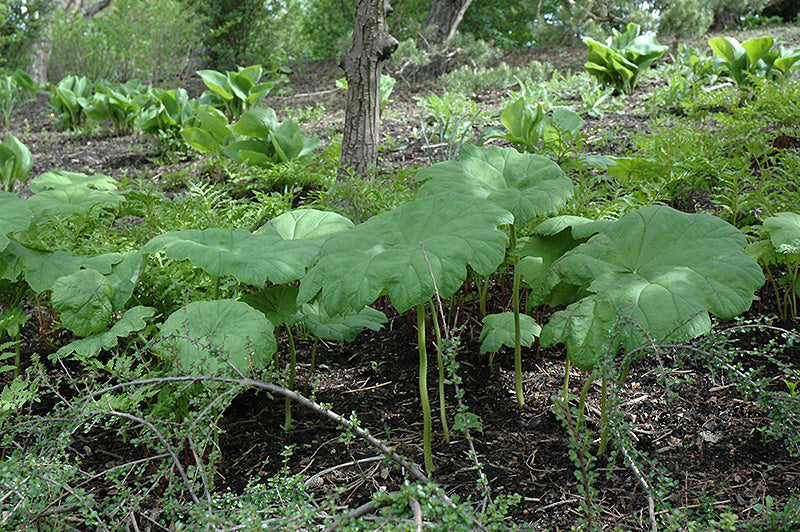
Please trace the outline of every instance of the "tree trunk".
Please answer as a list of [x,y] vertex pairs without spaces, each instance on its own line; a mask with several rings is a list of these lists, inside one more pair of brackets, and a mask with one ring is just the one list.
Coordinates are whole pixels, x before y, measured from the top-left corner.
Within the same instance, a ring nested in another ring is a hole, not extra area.
[[388,0],[357,0],[354,32],[352,43],[341,59],[341,66],[344,70],[348,86],[344,132],[342,144],[341,161],[342,166],[351,168],[359,174],[366,174],[369,167],[377,164],[377,156],[380,139],[380,82],[382,63],[394,52],[399,42],[389,34],[386,17],[392,10]]
[[723,8],[715,12],[714,17],[714,21],[709,30],[716,31],[721,31],[730,27],[737,26],[740,22],[740,15],[736,13]]
[[32,59],[32,63],[30,69],[30,74],[34,80],[40,83],[47,83],[48,64],[50,57],[52,44],[50,35],[53,12],[62,11],[69,13],[81,10],[85,18],[90,18],[110,5],[112,0],[102,0],[84,7],[83,0],[54,0],[52,6],[52,11],[46,15],[47,19],[40,32],[38,37],[31,46],[30,52]]
[[439,44],[443,43],[449,39],[455,32],[472,0],[432,0],[430,9],[426,18],[424,25],[427,28],[433,28],[433,33],[430,38],[431,42]]

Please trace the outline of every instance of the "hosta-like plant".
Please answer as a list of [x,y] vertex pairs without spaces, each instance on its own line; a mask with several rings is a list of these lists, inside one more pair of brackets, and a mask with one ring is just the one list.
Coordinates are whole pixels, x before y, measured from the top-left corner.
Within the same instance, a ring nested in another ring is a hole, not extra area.
[[613,86],[616,93],[630,94],[636,86],[638,75],[645,70],[657,59],[665,53],[668,47],[660,45],[653,35],[642,35],[640,26],[631,22],[627,27],[625,32],[621,33],[613,28],[613,33],[604,44],[588,37],[584,37],[584,41],[589,48],[587,61],[585,65],[586,70],[601,83],[606,86]]
[[55,110],[61,126],[66,129],[75,129],[84,123],[86,117],[85,108],[91,104],[94,83],[86,77],[68,76],[52,87],[50,94],[50,103]]
[[141,111],[138,121],[138,129],[144,133],[149,133],[157,136],[163,152],[169,157],[182,157],[190,151],[188,145],[181,135],[181,130],[195,124],[197,111],[206,107],[195,99],[189,99],[187,92],[183,89],[164,90],[153,87],[150,91],[151,104]]
[[95,87],[95,93],[91,102],[85,109],[87,117],[95,121],[101,122],[107,120],[111,122],[117,135],[124,135],[132,133],[135,125],[140,118],[141,111],[150,100],[149,88],[143,85],[137,80],[131,80],[124,84],[113,85],[106,83],[98,83]]
[[305,137],[296,123],[291,120],[287,120],[279,126],[274,110],[270,108],[262,107],[246,112],[231,128],[232,132],[241,136],[245,139],[232,142],[224,147],[223,151],[233,160],[258,166],[270,166],[277,163],[282,163],[297,159],[301,159],[312,153],[319,143],[319,139]]
[[775,43],[772,37],[753,38],[740,44],[733,36],[709,38],[708,43],[717,58],[714,64],[724,67],[729,73],[741,90],[751,85],[751,77],[776,77],[787,79],[800,61],[800,49],[791,52],[784,49],[778,50],[773,47]]
[[5,142],[0,143],[0,191],[13,192],[16,182],[24,182],[28,177],[33,166],[32,156],[28,148],[13,135],[9,133]]
[[20,103],[26,103],[33,100],[39,88],[39,86],[28,74],[21,70],[17,69],[13,75],[4,75],[0,76],[0,126],[8,127],[11,114],[15,107]]
[[7,127],[9,123],[11,115],[19,100],[19,89],[14,78],[10,75],[0,76],[0,126]]
[[544,129],[544,113],[541,105],[534,105],[523,98],[519,98],[505,107],[501,115],[501,123],[505,127],[505,131],[496,128],[487,130],[483,135],[484,139],[501,138],[510,142],[518,151],[531,153],[536,151]]
[[239,66],[236,72],[230,71],[224,73],[213,70],[201,70],[197,72],[205,84],[219,100],[229,119],[236,119],[247,110],[259,104],[263,99],[277,84],[283,82],[287,79],[283,73],[277,73],[275,79],[261,82],[264,72],[263,68],[258,64],[244,68]]
[[183,129],[181,133],[188,144],[199,151],[206,153],[224,152],[230,158],[240,163],[246,163],[257,166],[268,166],[306,157],[319,145],[319,139],[304,137],[298,125],[289,119],[279,126],[274,109],[261,107],[247,111],[235,124],[229,125],[223,113],[209,107],[196,115],[197,125]]

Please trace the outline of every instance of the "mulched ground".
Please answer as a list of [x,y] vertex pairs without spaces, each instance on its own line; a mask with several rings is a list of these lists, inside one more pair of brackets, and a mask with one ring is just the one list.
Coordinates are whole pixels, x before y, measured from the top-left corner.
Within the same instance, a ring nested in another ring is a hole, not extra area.
[[[625,419],[634,427],[628,436],[634,447],[656,461],[662,473],[640,464],[651,482],[663,484],[662,474],[675,482],[667,498],[673,507],[705,512],[711,506],[736,512],[745,520],[756,516],[753,507],[769,496],[783,502],[800,484],[800,458],[791,456],[783,442],[764,437],[761,429],[772,424],[767,412],[743,396],[723,372],[710,370],[699,356],[685,357],[676,365],[676,353],[665,353],[660,361],[652,356],[634,363],[621,397]],[[558,350],[526,350],[523,362],[526,405],[517,409],[513,393],[513,354],[500,352],[491,371],[486,357],[478,355],[478,323],[468,307],[461,316],[463,348],[459,356],[468,407],[482,419],[483,433],[473,433],[476,449],[488,476],[493,495],[518,493],[522,500],[510,513],[515,523],[534,523],[544,530],[566,530],[577,521],[580,498],[572,464],[568,455],[568,435],[553,413],[551,398],[564,383],[564,354]],[[283,401],[271,400],[264,393],[246,392],[236,399],[222,419],[220,489],[241,490],[250,479],[277,474],[281,467],[279,452],[287,445],[297,446],[288,464],[290,471],[307,476],[320,496],[332,487],[346,487],[340,503],[353,508],[368,500],[376,489],[394,490],[404,478],[377,459],[352,467],[353,460],[374,457],[377,453],[361,442],[340,443],[340,430],[312,413],[295,406],[293,431],[283,431]],[[315,381],[316,398],[341,414],[356,413],[363,426],[418,463],[422,461],[422,416],[418,399],[416,335],[408,326],[415,321],[396,314],[381,332],[360,335],[355,342],[343,346],[322,344]],[[45,100],[40,97],[35,104],[18,109],[10,130],[34,152],[34,175],[54,169],[105,173],[116,178],[161,175],[165,170],[154,161],[155,145],[152,137],[112,137],[105,129],[91,135],[58,132]],[[619,456],[611,464],[601,458],[597,485],[604,524],[628,530],[648,529],[647,495],[631,470]],[[311,129],[323,138],[342,130],[344,93],[331,89],[339,71],[331,64],[315,64],[298,73],[292,81],[293,92],[307,96],[272,98],[269,103],[278,110],[322,103],[328,111]],[[438,419],[435,366],[430,368],[429,383],[434,412],[434,479],[450,493],[476,498],[476,478],[463,436],[454,432],[450,443],[445,443]],[[418,114],[413,97],[430,90],[397,86],[386,134],[394,140],[407,139]],[[620,127],[618,149],[623,151],[627,135],[644,127],[643,119],[628,112],[587,121],[589,128]],[[426,164],[422,143],[411,138],[402,150],[384,154],[397,164]],[[128,449],[112,435],[80,442],[95,456]],[[596,427],[600,385],[589,391],[590,427]],[[309,365],[310,343],[299,340],[300,383]],[[573,369],[570,380],[573,393],[578,394],[587,375]],[[548,60],[580,65],[574,53],[564,52]],[[448,412],[453,415],[452,386],[448,386]],[[500,289],[496,287],[494,311],[500,311]],[[799,358],[796,348],[785,355],[796,364]],[[42,348],[32,337],[29,350]]]

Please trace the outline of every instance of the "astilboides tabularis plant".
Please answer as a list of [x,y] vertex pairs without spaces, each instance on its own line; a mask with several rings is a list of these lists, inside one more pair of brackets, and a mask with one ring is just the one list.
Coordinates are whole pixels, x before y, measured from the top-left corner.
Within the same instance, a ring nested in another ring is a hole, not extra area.
[[[449,191],[472,196],[499,206],[512,214],[513,220],[508,224],[509,240],[509,255],[514,266],[518,259],[516,251],[519,231],[540,217],[555,213],[572,196],[573,190],[572,182],[558,165],[547,157],[530,154],[522,154],[513,149],[494,147],[481,149],[474,146],[465,146],[460,153],[460,160],[439,163],[418,172],[418,179],[425,181],[418,193],[423,196]],[[515,387],[517,403],[521,408],[524,404],[521,371],[521,345],[530,346],[539,332],[539,327],[533,319],[520,313],[520,279],[515,267],[512,291],[512,312],[507,316],[500,315],[484,316],[483,351],[494,351],[504,344],[515,349]]]
[[[246,340],[252,333],[265,348],[258,350],[257,366],[266,367],[276,347],[273,324],[262,313],[241,301],[231,300],[218,300],[221,277],[231,276],[241,283],[260,288],[268,283],[283,284],[295,281],[301,277],[314,259],[319,248],[318,244],[304,240],[288,240],[273,234],[257,234],[245,229],[210,228],[203,230],[186,230],[165,233],[150,240],[142,249],[146,253],[162,252],[173,260],[186,260],[210,274],[214,278],[213,301],[193,303],[170,316],[162,329],[165,336],[173,335],[175,339],[167,348],[161,349],[161,353],[179,363],[181,367],[199,369],[202,364],[217,373],[225,368],[212,349],[200,349],[187,339],[237,336]],[[242,371],[248,368],[252,353],[238,345],[236,350],[227,349],[230,345],[216,345],[228,352],[236,369]],[[273,338],[268,344],[263,338],[267,335]],[[179,334],[182,326],[185,330],[183,335]]]
[[[753,295],[766,280],[759,265],[743,252],[747,243],[744,233],[723,220],[708,214],[688,214],[663,206],[650,206],[630,213],[600,229],[597,234],[563,254],[544,271],[533,275],[531,298],[535,304],[551,302],[550,298],[556,294],[559,303],[565,303],[565,294],[573,294],[573,300],[566,308],[555,313],[543,327],[540,339],[542,347],[563,343],[567,348],[568,362],[585,371],[596,370],[604,353],[615,354],[620,348],[629,353],[653,344],[679,343],[706,333],[711,329],[711,315],[724,319],[731,319],[746,311],[753,301]],[[603,411],[600,453],[604,451],[607,438],[607,412]],[[619,379],[625,379],[624,367]]]
[[[308,209],[300,209],[282,214],[253,232],[243,229],[216,228],[170,232],[157,236],[143,247],[145,253],[163,252],[167,257],[176,260],[186,260],[214,277],[213,301],[192,303],[172,314],[162,327],[163,341],[157,345],[157,353],[174,362],[178,368],[217,373],[233,370],[244,372],[248,370],[272,367],[277,376],[280,368],[274,329],[285,328],[288,334],[290,356],[286,386],[294,387],[296,356],[291,327],[302,322],[315,336],[337,340],[352,339],[358,331],[366,327],[376,330],[387,320],[383,314],[372,309],[359,308],[338,316],[317,305],[298,305],[297,288],[291,284],[300,279],[316,258],[322,241],[336,233],[347,230],[354,224],[339,214]],[[238,300],[218,300],[220,278],[230,276],[241,282],[244,293]],[[291,408],[286,401],[286,429],[291,428]]]
[[418,329],[419,371],[419,391],[423,410],[425,467],[429,472],[434,469],[431,447],[432,421],[427,389],[426,305],[436,294],[446,298],[454,294],[466,280],[468,266],[481,275],[489,275],[504,261],[507,237],[501,227],[513,223],[512,213],[492,202],[488,202],[476,196],[452,192],[446,192],[416,199],[388,212],[373,217],[349,230],[333,235],[322,244],[318,261],[310,269],[301,282],[298,299],[301,304],[315,299],[330,313],[338,314],[363,308],[385,294],[399,313],[416,307]]

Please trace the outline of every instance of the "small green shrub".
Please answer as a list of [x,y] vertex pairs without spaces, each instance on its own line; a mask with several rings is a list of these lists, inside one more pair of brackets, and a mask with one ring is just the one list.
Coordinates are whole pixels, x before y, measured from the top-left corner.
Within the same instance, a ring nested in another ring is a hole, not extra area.
[[516,84],[518,79],[544,80],[554,71],[551,64],[532,61],[527,67],[513,67],[503,63],[495,67],[487,67],[464,65],[441,76],[439,80],[445,90],[452,92],[460,92],[466,94],[478,94],[493,90],[501,90],[509,88]]
[[408,39],[401,43],[391,60],[395,68],[393,72],[397,77],[418,81],[424,78],[434,78],[460,67],[465,66],[475,69],[483,68],[500,57],[501,52],[490,43],[475,38],[472,34],[457,32],[443,44],[431,44],[423,49],[418,48],[414,39]]
[[111,122],[117,135],[124,135],[131,134],[140,117],[142,110],[150,100],[149,92],[150,88],[141,84],[139,80],[131,80],[124,84],[110,84],[106,82],[99,82],[94,86],[95,93],[91,102],[84,109],[86,116],[92,120],[99,122],[107,120]]
[[50,89],[50,104],[55,110],[61,127],[65,129],[75,129],[84,124],[86,117],[86,108],[92,103],[94,83],[85,76],[67,76]]
[[645,70],[666,51],[667,47],[659,44],[653,36],[640,34],[640,25],[630,23],[624,33],[614,30],[604,44],[585,36],[584,41],[589,49],[588,57],[585,67],[587,71],[605,85],[614,87],[615,91],[630,95],[636,85],[638,75]]
[[434,95],[422,98],[416,98],[418,106],[423,109],[420,118],[420,133],[425,143],[426,151],[431,163],[455,159],[463,145],[478,141],[478,130],[489,123],[493,113],[482,108],[475,102],[461,93],[447,92],[441,97]]
[[778,50],[772,47],[776,41],[771,37],[763,37],[750,39],[741,44],[732,36],[709,38],[708,43],[717,58],[717,64],[725,68],[741,90],[747,90],[752,83],[752,77],[788,79],[797,67],[797,63],[800,59],[800,50],[788,51],[784,49]]
[[0,191],[13,192],[17,182],[23,182],[28,178],[33,166],[32,156],[28,148],[13,135],[8,134],[6,142],[0,143]]

